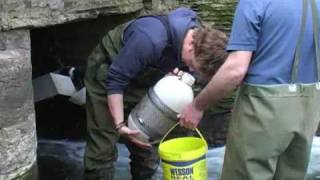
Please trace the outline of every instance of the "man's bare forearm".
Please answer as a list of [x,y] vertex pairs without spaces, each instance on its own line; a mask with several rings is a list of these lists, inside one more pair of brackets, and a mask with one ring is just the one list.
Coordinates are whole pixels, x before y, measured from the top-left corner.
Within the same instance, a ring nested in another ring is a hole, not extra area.
[[242,81],[248,69],[248,68],[252,54],[251,52],[238,51],[236,52],[231,52],[226,61],[212,78],[207,85],[199,94],[194,101],[194,107],[200,110],[204,110],[210,105],[215,105],[224,97],[235,89]]
[[107,99],[108,100],[108,104],[111,115],[113,119],[115,125],[116,125],[124,121],[123,101],[123,95],[121,94],[111,94],[113,95],[109,95]]

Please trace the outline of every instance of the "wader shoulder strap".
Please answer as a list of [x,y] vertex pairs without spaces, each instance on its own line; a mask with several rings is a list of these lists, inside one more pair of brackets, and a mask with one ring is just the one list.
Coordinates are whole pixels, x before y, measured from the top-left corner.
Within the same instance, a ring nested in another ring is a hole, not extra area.
[[319,36],[319,20],[317,8],[316,2],[315,0],[311,0],[312,15],[313,23],[314,40],[316,53],[316,58],[317,70],[317,74],[318,82],[320,79],[320,56],[318,40]]
[[[117,26],[113,29],[107,32],[105,36],[102,39],[102,44],[105,49],[104,53],[109,55],[107,56],[111,57],[109,61],[113,60],[112,56],[113,57],[118,54],[124,43],[123,38],[125,32],[132,23],[138,19],[145,17],[152,17],[158,19],[162,24],[165,28],[167,35],[168,40],[165,49],[172,46],[172,37],[170,31],[168,19],[168,15],[144,15],[146,16],[141,16],[134,19],[126,23]],[[112,62],[108,62],[106,63],[110,63]]]
[[168,41],[167,46],[170,45],[172,45],[172,39],[170,30],[169,25],[168,16],[166,15],[162,15],[158,16],[154,16],[154,18],[158,19],[163,25],[165,27],[167,34]]
[[[300,62],[301,56],[301,46],[304,33],[305,29],[307,18],[308,1],[310,0],[303,0],[303,9],[302,20],[299,38],[296,46],[294,60],[291,77],[291,83],[295,83],[297,77],[298,71],[298,67]],[[317,70],[317,79],[319,82],[320,78],[320,54],[318,41],[319,35],[319,19],[318,15],[316,2],[315,0],[311,0],[312,19],[313,27],[314,40],[315,46]]]
[[125,31],[132,23],[138,19],[146,17],[152,17],[158,19],[162,24],[165,28],[166,30],[168,41],[167,46],[170,45],[172,45],[172,38],[169,26],[168,16],[166,15],[143,15],[138,17],[133,20],[129,21],[124,29],[122,35],[121,40],[123,43],[123,35]]
[[301,46],[303,38],[304,30],[305,32],[306,21],[308,5],[308,0],[303,0],[302,20],[300,30],[300,32],[297,44],[295,50],[294,61],[292,69],[291,78],[290,83],[295,83],[296,81],[298,70],[298,66],[300,62],[301,56]]
[[106,51],[106,52],[110,58],[110,60],[112,60],[114,56],[118,54],[123,45],[122,42],[122,36],[123,32],[127,25],[124,23],[125,24],[121,24],[110,30],[106,33],[106,35],[102,38],[102,42],[101,42]]

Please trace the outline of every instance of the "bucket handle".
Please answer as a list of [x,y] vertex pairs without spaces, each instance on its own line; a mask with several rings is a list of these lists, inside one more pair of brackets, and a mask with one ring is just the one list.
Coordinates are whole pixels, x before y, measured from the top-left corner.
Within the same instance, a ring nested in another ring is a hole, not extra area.
[[[161,145],[166,138],[171,132],[174,128],[176,128],[179,123],[179,122],[175,124],[166,132],[166,133],[163,137],[160,142]],[[207,143],[203,136],[199,130],[198,128],[194,128],[193,130],[197,132],[197,133],[200,137],[203,142],[207,145]]]

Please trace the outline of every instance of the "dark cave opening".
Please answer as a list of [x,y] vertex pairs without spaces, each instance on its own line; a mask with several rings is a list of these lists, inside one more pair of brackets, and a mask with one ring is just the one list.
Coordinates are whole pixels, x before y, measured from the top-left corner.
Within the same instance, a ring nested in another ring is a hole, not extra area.
[[[107,31],[115,26],[124,22],[136,15],[136,13],[132,13],[134,14],[102,16],[94,19],[41,28],[32,29],[30,33],[31,39],[31,48],[32,76],[33,80],[42,76],[44,76],[51,72],[64,71],[70,67],[76,67],[83,75],[85,71],[86,61],[87,57],[98,42],[105,33]],[[58,95],[53,97],[50,97],[35,103],[37,134],[39,138],[62,139],[83,139],[85,135],[85,111],[84,107],[71,103],[65,95]]]

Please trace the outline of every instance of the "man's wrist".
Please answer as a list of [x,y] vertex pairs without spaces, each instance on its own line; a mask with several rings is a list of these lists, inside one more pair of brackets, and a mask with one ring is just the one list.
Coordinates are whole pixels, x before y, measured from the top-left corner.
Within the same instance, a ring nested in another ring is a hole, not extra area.
[[123,121],[121,122],[116,124],[115,127],[116,131],[120,130],[122,127],[126,126],[125,122]]

